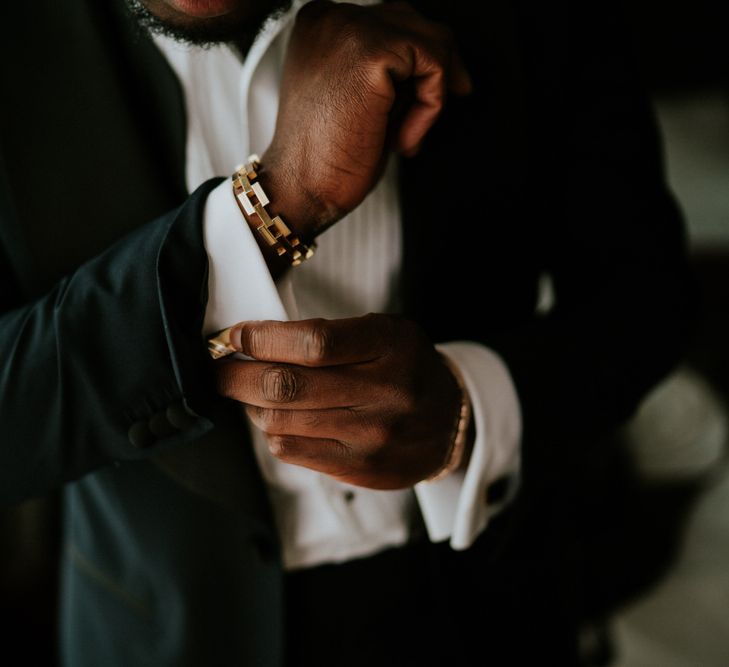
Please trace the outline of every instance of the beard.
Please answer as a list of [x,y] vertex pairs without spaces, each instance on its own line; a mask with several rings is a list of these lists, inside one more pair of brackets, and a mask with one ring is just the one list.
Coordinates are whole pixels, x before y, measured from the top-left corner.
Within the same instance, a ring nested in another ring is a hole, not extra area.
[[268,19],[277,17],[289,10],[293,0],[260,0],[256,3],[261,8],[208,19],[192,19],[180,22],[162,19],[151,11],[142,0],[126,0],[127,9],[139,26],[150,34],[163,35],[185,44],[207,48],[223,43],[233,43],[246,51]]

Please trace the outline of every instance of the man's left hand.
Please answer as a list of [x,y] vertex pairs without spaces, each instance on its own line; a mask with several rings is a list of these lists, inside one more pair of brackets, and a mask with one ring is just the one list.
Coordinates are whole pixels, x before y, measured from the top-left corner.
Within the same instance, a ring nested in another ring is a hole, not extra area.
[[428,477],[443,466],[452,442],[461,402],[459,386],[440,355],[416,324],[400,318],[376,313],[361,317],[336,320],[317,319],[291,322],[267,321],[241,323],[232,329],[231,340],[234,346],[253,361],[225,360],[217,364],[218,392],[245,405],[250,418],[266,435],[271,453],[282,461],[314,469],[351,484],[378,489],[406,488]]

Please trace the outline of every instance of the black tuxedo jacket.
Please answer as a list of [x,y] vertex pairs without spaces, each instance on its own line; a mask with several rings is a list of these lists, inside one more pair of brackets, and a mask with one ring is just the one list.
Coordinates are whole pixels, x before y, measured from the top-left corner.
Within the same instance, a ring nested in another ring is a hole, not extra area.
[[[211,389],[210,363],[199,335],[206,301],[206,259],[201,236],[201,213],[214,180],[188,196],[184,188],[185,112],[179,83],[156,48],[129,20],[120,1],[36,2],[3,5],[0,128],[0,496],[8,503],[63,487],[66,512],[62,597],[64,657],[73,665],[280,664],[282,572],[268,502],[241,423]],[[645,393],[680,359],[692,310],[681,219],[664,183],[654,119],[637,80],[619,19],[610,12],[534,2],[427,2],[415,3],[425,12],[452,25],[476,85],[472,97],[451,102],[418,158],[402,162],[404,313],[419,322],[435,341],[470,339],[487,344],[503,357],[516,383],[524,417],[524,473],[521,501],[535,517],[554,516],[554,490],[590,473],[600,437],[627,419]],[[538,279],[545,273],[553,280],[557,303],[548,315],[535,314]],[[528,569],[529,554],[521,553],[520,567]],[[514,517],[515,535],[527,529]]]

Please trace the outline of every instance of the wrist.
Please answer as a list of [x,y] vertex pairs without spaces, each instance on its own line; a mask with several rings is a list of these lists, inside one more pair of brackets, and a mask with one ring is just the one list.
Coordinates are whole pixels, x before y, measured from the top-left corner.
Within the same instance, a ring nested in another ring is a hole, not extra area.
[[437,481],[455,471],[466,467],[469,459],[475,438],[475,430],[472,417],[472,408],[469,394],[459,369],[447,356],[442,355],[443,362],[450,372],[458,390],[458,404],[455,422],[445,460],[442,465],[429,476],[425,481]]
[[269,209],[271,216],[279,215],[286,220],[287,226],[305,242],[312,242],[316,236],[312,222],[312,215],[313,203],[298,185],[289,168],[283,167],[268,163],[265,155],[258,170],[258,180],[270,199]]
[[295,156],[282,156],[276,148],[270,147],[262,157],[259,172],[259,179],[270,196],[273,213],[281,215],[304,242],[313,242],[317,236],[344,216],[349,211],[340,211],[326,195],[326,179],[315,173],[309,161],[303,162],[297,160]]
[[264,183],[273,181],[260,178],[262,169],[258,155],[251,155],[246,163],[238,167],[231,179],[234,197],[241,213],[256,239],[259,246],[274,277],[290,266],[297,266],[314,255],[316,244],[312,241],[308,243],[303,241],[296,229],[292,229],[289,222],[284,220],[279,212],[280,208],[273,204],[269,197],[270,189],[264,190]]

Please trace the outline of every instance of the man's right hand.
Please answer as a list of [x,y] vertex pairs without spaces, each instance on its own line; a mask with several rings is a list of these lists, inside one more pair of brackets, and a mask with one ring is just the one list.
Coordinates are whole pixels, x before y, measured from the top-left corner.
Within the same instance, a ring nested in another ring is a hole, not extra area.
[[276,129],[272,143],[262,158],[261,182],[272,203],[271,210],[281,215],[296,233],[308,241],[354,209],[378,182],[391,149],[408,156],[413,155],[440,113],[448,93],[469,94],[471,81],[456,51],[450,29],[424,18],[404,1],[367,7],[317,0],[301,8],[294,27],[284,67]]

